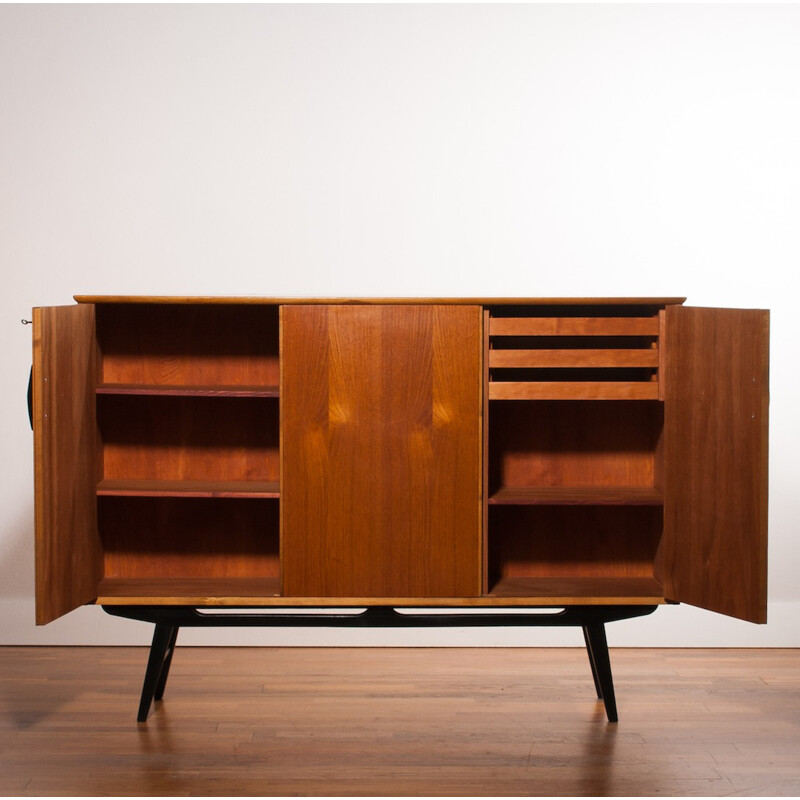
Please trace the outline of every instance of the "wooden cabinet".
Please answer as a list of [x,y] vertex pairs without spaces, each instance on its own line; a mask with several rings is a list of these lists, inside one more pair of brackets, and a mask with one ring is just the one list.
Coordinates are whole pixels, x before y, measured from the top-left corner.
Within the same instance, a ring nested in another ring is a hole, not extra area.
[[46,623],[82,604],[169,606],[545,606],[689,603],[759,623],[766,620],[768,312],[692,308],[673,298],[609,300],[335,300],[81,297],[75,306],[34,309],[34,391],[37,623]]

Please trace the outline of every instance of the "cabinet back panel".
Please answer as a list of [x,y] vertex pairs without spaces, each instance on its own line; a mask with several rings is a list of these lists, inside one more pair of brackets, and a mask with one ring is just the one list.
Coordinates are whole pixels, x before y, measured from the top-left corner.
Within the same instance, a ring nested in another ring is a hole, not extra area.
[[662,513],[659,507],[542,507],[492,507],[489,512],[490,535],[489,542],[489,576],[491,585],[504,578],[523,577],[648,577],[654,575],[654,562],[662,528]]
[[99,418],[103,449],[103,479],[277,481],[279,472],[278,400],[274,398],[180,397],[106,396],[99,397]]
[[97,312],[97,335],[101,358],[99,382],[106,384],[130,384],[224,386],[278,386],[279,379],[278,309],[271,306],[203,305],[110,304],[99,306]]
[[501,487],[556,486],[655,486],[655,455],[663,421],[662,405],[658,402],[620,401],[611,402],[555,401],[495,401],[490,404],[489,435],[489,493]]
[[104,550],[105,578],[190,578],[279,577],[279,514],[277,500],[270,500],[100,497],[98,501],[99,528]]

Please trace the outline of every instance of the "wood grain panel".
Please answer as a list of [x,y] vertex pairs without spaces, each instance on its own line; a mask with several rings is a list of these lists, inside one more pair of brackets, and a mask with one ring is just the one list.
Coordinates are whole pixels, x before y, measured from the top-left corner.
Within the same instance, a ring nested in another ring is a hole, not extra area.
[[282,445],[282,486],[284,594],[300,596],[477,596],[480,585],[481,452],[482,358],[482,314],[478,307],[402,306],[303,306],[283,308]]
[[[104,547],[105,578],[146,578],[151,580],[196,578],[211,579],[279,577],[279,514],[277,501],[266,499],[209,499],[154,497],[103,497],[98,498],[99,525]],[[218,591],[224,591],[224,582]]]
[[666,313],[665,479],[664,584],[669,598],[755,622],[766,622],[767,536],[768,364],[769,312],[731,309],[669,308]]
[[95,308],[90,305],[38,308],[33,310],[33,410],[35,489],[36,597],[36,623],[45,624],[83,604],[94,600],[103,565],[97,529],[94,489],[96,481],[95,455],[97,435],[95,408],[96,352],[94,333]]
[[97,330],[101,354],[101,383],[177,386],[224,387],[277,386],[279,378],[278,347],[278,308],[268,306],[212,304],[174,305],[116,303],[98,308]]
[[655,483],[655,451],[663,421],[662,404],[636,402],[604,403],[581,402],[567,403],[552,402],[522,403],[491,403],[489,423],[491,436],[489,490],[493,495],[498,489],[527,487],[540,490],[555,487],[570,489],[637,487],[653,489]]
[[662,528],[661,507],[637,506],[491,506],[490,513],[490,580],[492,585],[502,578],[584,578],[653,577],[655,556]]
[[113,395],[103,395],[98,397],[102,440],[103,478],[113,480],[277,481],[279,468],[278,400],[271,398],[205,397]]

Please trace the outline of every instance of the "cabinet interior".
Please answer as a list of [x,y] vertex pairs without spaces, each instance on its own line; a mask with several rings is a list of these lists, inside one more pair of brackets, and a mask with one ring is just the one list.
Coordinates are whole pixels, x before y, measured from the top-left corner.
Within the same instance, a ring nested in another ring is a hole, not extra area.
[[99,386],[114,391],[193,389],[200,394],[206,390],[215,394],[229,392],[277,393],[279,382],[279,330],[278,307],[265,305],[108,303],[97,305],[96,320],[99,354]]
[[[102,303],[97,306],[98,529],[103,552],[103,579],[97,593],[105,598],[276,597],[281,592],[280,511],[280,345],[278,305]],[[662,522],[661,459],[663,404],[659,402],[659,315],[656,306],[502,307],[487,312],[484,474],[486,503],[483,590],[485,598],[641,598],[658,600],[662,590],[656,576]]]
[[97,467],[98,527],[103,553],[103,579],[97,593],[111,597],[240,597],[277,595],[280,587],[279,520],[279,323],[277,307],[263,305],[98,304],[96,326],[98,358],[97,395],[98,448]]
[[663,405],[661,398],[661,335],[663,320],[658,308],[647,306],[495,307],[486,315],[487,384],[484,485],[486,490],[484,589],[489,595],[581,598],[634,597],[661,598],[663,591],[656,577],[663,520]]
[[661,594],[655,576],[663,513],[663,494],[660,480],[663,404],[650,401],[498,401],[490,404],[489,418],[487,590],[495,596],[566,594],[587,598],[607,594],[627,596]]
[[218,596],[277,595],[279,590],[279,514],[277,502],[261,499],[198,497],[103,496],[98,499],[98,523],[103,544],[104,576],[99,592],[106,594],[173,596],[183,594]]

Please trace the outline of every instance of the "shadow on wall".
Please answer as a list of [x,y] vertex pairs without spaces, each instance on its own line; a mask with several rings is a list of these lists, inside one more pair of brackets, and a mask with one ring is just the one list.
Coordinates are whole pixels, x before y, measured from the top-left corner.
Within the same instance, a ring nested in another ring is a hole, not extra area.
[[[4,509],[0,534],[0,595],[19,597],[34,594],[34,528],[33,479],[32,472],[26,486],[31,495],[26,500],[19,496],[20,503]],[[33,438],[31,418],[31,373],[27,367],[25,371],[26,403],[22,406],[20,417],[15,412],[13,425],[18,430],[22,429],[30,453],[33,454]],[[20,407],[15,404],[15,410]],[[15,379],[14,386],[18,386]]]
[[3,595],[20,597],[34,594],[34,513],[32,501],[13,517],[5,520],[0,538],[0,583]]

